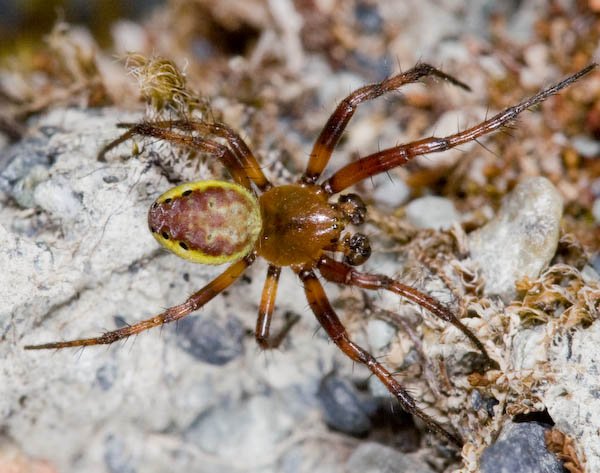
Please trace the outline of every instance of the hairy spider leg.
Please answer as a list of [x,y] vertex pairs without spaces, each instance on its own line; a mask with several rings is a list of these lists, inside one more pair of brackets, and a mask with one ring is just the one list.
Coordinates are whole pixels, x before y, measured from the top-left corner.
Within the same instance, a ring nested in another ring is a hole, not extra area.
[[280,267],[273,265],[269,265],[261,297],[255,333],[255,337],[256,341],[261,348],[266,349],[270,348],[272,343],[269,339],[270,327],[275,306],[275,302],[279,279],[281,271]]
[[421,63],[405,72],[401,73],[377,83],[361,87],[344,98],[330,116],[313,146],[306,170],[301,178],[301,182],[311,184],[315,183],[328,163],[333,151],[349,122],[360,104],[366,101],[372,100],[397,89],[406,84],[415,82],[427,76],[433,76],[447,81],[466,90],[471,90],[468,86],[457,79],[426,63]]
[[275,302],[281,267],[270,264],[268,270],[261,297],[255,333],[255,339],[260,348],[265,350],[278,348],[285,338],[291,329],[300,319],[299,315],[294,315],[288,319],[278,333],[273,336],[270,335],[272,317],[275,307]]
[[[227,143],[230,149],[245,170],[247,175],[252,182],[262,191],[267,190],[273,186],[266,177],[254,155],[241,136],[224,123],[212,123],[194,120],[166,120],[164,121],[152,122],[152,126],[159,128],[176,129],[189,132],[198,132],[204,135],[210,135],[224,139]],[[116,126],[134,129],[139,124],[133,123],[120,123]]]
[[450,323],[460,330],[484,356],[486,368],[495,368],[499,365],[490,358],[484,346],[472,331],[468,328],[449,310],[438,301],[430,296],[384,275],[364,273],[356,270],[351,266],[344,263],[338,262],[323,254],[318,263],[317,267],[320,273],[325,279],[339,284],[358,287],[370,290],[387,290],[407,299],[421,306],[440,319]]
[[174,306],[151,318],[113,331],[107,332],[98,337],[33,345],[29,345],[24,348],[32,350],[43,349],[58,349],[70,347],[110,344],[154,327],[178,320],[197,310],[226,289],[241,276],[246,269],[254,262],[256,254],[253,252],[242,259],[228,267],[223,273],[187,299],[184,303]]
[[311,269],[301,269],[296,272],[303,283],[307,299],[311,308],[317,319],[333,342],[349,357],[354,361],[364,364],[386,387],[398,400],[405,411],[419,418],[426,424],[428,428],[447,438],[451,442],[460,448],[463,444],[462,440],[456,435],[451,433],[418,408],[415,401],[395,378],[369,353],[351,340],[339,318],[331,306],[322,286]]
[[215,156],[229,172],[234,180],[239,184],[253,192],[250,180],[246,170],[229,148],[212,140],[208,140],[198,136],[185,135],[174,132],[169,128],[157,126],[153,123],[140,123],[134,125],[119,137],[106,145],[102,149],[98,155],[98,160],[104,160],[104,155],[113,148],[137,135],[144,136],[148,136],[164,140]]
[[595,68],[597,64],[592,64],[552,86],[495,115],[491,118],[461,132],[445,137],[431,137],[386,149],[367,156],[348,164],[337,171],[328,179],[322,183],[322,188],[329,194],[335,194],[365,179],[390,170],[395,167],[403,165],[416,156],[436,152],[441,152],[476,139],[481,136],[491,133],[515,119],[522,112],[543,101],[587,74]]

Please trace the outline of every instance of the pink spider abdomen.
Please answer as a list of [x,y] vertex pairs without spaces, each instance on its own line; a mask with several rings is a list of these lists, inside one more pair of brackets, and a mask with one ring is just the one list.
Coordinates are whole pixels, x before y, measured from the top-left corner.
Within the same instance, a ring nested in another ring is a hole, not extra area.
[[221,181],[198,181],[180,185],[168,191],[159,197],[150,208],[148,216],[148,223],[153,235],[159,243],[182,258],[205,264],[218,264],[239,259],[251,251],[261,231],[262,224],[258,203],[254,195],[239,185]]

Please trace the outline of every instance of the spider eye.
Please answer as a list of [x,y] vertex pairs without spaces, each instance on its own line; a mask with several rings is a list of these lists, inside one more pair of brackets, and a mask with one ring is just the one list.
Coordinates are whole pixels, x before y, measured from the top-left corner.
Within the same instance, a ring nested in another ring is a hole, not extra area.
[[359,195],[352,193],[351,194],[341,195],[338,201],[338,206],[346,217],[352,224],[357,225],[364,223],[367,210],[366,206]]
[[361,233],[357,233],[344,241],[345,251],[344,262],[353,266],[361,265],[371,256],[371,249],[370,242],[367,236]]

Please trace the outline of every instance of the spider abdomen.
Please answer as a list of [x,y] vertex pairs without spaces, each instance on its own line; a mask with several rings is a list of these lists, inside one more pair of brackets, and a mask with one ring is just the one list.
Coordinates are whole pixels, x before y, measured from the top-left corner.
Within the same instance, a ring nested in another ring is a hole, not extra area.
[[344,226],[344,220],[338,209],[327,201],[327,197],[318,186],[296,184],[273,187],[260,196],[260,205],[263,223],[263,229],[257,244],[258,254],[277,266],[286,266],[316,262],[324,249],[331,248],[339,239]]
[[182,258],[205,264],[218,264],[239,259],[251,251],[261,231],[261,220],[258,202],[254,195],[241,186],[227,182],[209,180],[183,184],[172,189],[161,195],[150,208],[148,216],[149,227],[158,242]]

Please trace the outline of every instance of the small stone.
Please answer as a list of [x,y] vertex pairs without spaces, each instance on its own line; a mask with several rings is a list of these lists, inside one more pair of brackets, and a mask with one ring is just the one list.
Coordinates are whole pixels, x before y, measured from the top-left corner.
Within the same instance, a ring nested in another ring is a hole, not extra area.
[[200,316],[183,318],[179,323],[177,332],[179,346],[199,360],[215,365],[223,365],[243,354],[243,344],[244,328],[241,322],[235,316],[230,316],[224,319],[209,317],[203,314]]
[[410,189],[404,181],[395,177],[391,178],[387,174],[373,177],[373,187],[372,196],[378,205],[384,205],[392,209],[396,208],[406,202],[410,195]]
[[83,207],[79,196],[75,193],[67,179],[59,176],[54,179],[39,183],[35,188],[33,195],[35,204],[55,217],[61,218],[69,220],[74,220],[83,213]]
[[111,388],[117,376],[117,366],[113,363],[102,365],[96,372],[96,381],[99,387],[102,391],[106,391]]
[[376,34],[380,32],[383,25],[383,20],[379,12],[376,4],[372,4],[365,2],[359,2],[355,7],[355,15],[360,26],[366,33],[372,34]]
[[351,455],[346,465],[346,473],[433,473],[433,471],[429,466],[413,455],[399,452],[393,449],[374,442],[369,442],[361,444]]
[[389,345],[396,334],[396,329],[388,323],[384,321],[376,319],[372,319],[368,321],[367,330],[367,334],[369,346],[373,352],[378,353]]
[[593,204],[592,209],[592,213],[596,222],[600,224],[600,198],[596,198]]
[[350,384],[347,380],[331,376],[326,376],[321,383],[317,395],[321,403],[323,416],[327,425],[336,430],[352,435],[364,435],[368,433],[372,427],[368,411],[372,409],[367,402],[362,401],[355,387]]
[[454,206],[451,200],[436,196],[428,196],[416,199],[409,203],[406,208],[406,215],[410,222],[419,228],[446,229],[451,227],[454,223],[459,221],[459,215]]
[[132,465],[132,459],[122,438],[110,434],[105,440],[105,445],[104,460],[110,473],[135,473],[136,469]]
[[[208,454],[225,459],[231,459],[233,464],[246,464],[248,471],[256,471],[256,467],[251,466],[264,461],[271,453],[270,449],[287,436],[294,427],[296,422],[293,417],[286,409],[282,401],[265,396],[258,395],[250,398],[237,401],[225,401],[211,409],[199,415],[190,426],[185,435],[189,442]],[[213,471],[228,471],[222,469]]]
[[485,287],[487,295],[499,295],[508,304],[516,295],[515,283],[525,277],[534,278],[538,276],[554,256],[558,242],[560,221],[562,214],[562,198],[550,181],[541,177],[524,180],[508,195],[496,217],[484,226],[469,235],[469,243],[472,257],[479,265],[485,278]]
[[600,140],[593,139],[584,135],[579,135],[581,136],[576,136],[571,139],[571,142],[573,146],[579,154],[586,158],[592,159],[596,157],[600,154]]
[[547,450],[543,432],[548,428],[541,424],[533,422],[526,423],[510,423],[505,426],[497,440],[483,452],[480,462],[480,473],[564,473],[563,464],[555,455]]

